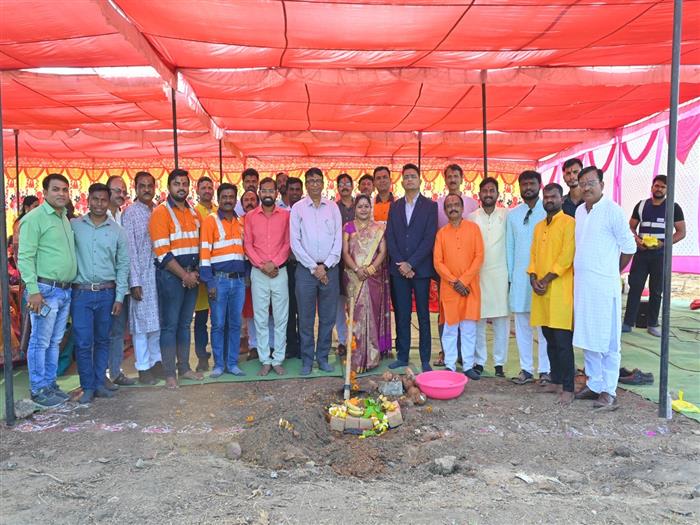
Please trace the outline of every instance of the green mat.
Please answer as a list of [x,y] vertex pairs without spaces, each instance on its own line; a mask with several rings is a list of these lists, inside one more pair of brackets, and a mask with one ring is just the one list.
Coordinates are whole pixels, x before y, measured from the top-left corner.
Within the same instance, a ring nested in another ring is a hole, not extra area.
[[[679,390],[683,390],[686,400],[700,406],[700,315],[700,311],[693,312],[688,307],[688,302],[672,301],[669,376],[669,388],[675,399]],[[623,386],[647,399],[658,403],[659,339],[648,335],[644,329],[635,329],[631,334],[622,334],[622,366],[630,369],[637,368],[654,374],[655,384],[646,386]],[[338,377],[340,389],[344,370],[333,355],[329,361],[335,365],[335,371],[326,373],[314,368],[310,375],[301,377],[301,359],[291,359],[284,362],[287,375],[279,376],[272,372],[264,378],[257,375],[260,365],[258,361],[242,362],[240,366],[247,376],[234,376],[227,373],[213,380],[207,377],[202,381],[183,380],[179,382],[183,386],[202,384],[256,381],[268,381],[284,379],[311,379],[319,377]],[[15,399],[20,399],[28,396],[28,374],[25,366],[14,371],[14,387]],[[508,358],[505,368],[507,377],[518,375],[519,367],[518,354],[514,336],[510,340]],[[57,383],[67,392],[79,387],[78,377],[73,370],[73,374],[60,377]],[[433,343],[433,360],[440,349],[436,326],[437,316],[432,314]],[[386,371],[391,360],[386,358],[377,368],[359,376],[379,375]],[[409,362],[415,372],[421,371],[417,348],[412,348]],[[4,418],[4,379],[0,379],[0,417]],[[125,371],[130,375],[135,375],[132,356],[124,362]],[[484,377],[493,377],[493,364],[489,355]],[[412,341],[417,345],[418,335],[415,316],[412,331]],[[579,367],[583,366],[582,352],[575,350],[576,362]],[[193,350],[191,354],[193,368],[196,361]],[[700,422],[699,415],[687,414]],[[491,334],[488,330],[489,346],[491,345]],[[162,387],[162,382],[154,388]]]

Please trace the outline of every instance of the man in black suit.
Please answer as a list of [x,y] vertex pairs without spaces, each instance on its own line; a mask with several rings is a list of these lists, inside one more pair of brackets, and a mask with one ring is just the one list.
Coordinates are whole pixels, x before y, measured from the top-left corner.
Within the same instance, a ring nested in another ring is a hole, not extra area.
[[390,276],[395,316],[397,360],[388,365],[392,369],[407,366],[411,341],[412,296],[414,293],[419,325],[419,349],[423,372],[431,370],[430,364],[431,344],[431,330],[429,314],[429,299],[430,279],[434,276],[433,257],[433,249],[437,228],[437,204],[420,193],[421,180],[418,167],[413,164],[406,164],[402,169],[402,184],[406,195],[392,204],[389,213],[386,234],[390,268]]

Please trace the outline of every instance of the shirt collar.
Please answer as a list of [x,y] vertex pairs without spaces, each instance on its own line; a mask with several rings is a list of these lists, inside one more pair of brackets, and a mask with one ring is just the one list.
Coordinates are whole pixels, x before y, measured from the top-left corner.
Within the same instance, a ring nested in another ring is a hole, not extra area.
[[[169,195],[168,194],[167,201],[174,210],[177,206],[177,204],[173,198]],[[190,208],[190,206],[187,200],[185,200],[184,203],[186,208]]]
[[95,225],[89,216],[89,213],[87,213],[77,219],[88,224],[94,228],[100,228],[105,226],[109,226],[112,224],[116,224],[112,219],[108,217],[107,219],[100,224],[99,225]]
[[[217,216],[222,220],[228,220],[223,214],[222,210],[218,209],[216,212]],[[237,214],[236,213],[234,209],[232,221],[233,220],[238,218]],[[253,213],[257,208],[256,208],[250,212],[248,213]]]
[[[313,199],[310,198],[312,197],[307,196],[304,198],[308,199],[308,206],[314,206]],[[323,197],[321,197],[319,205],[326,205],[326,199]]]
[[48,203],[45,199],[41,206],[44,210],[49,215],[53,213],[59,217],[65,217],[66,215],[66,208],[62,208],[62,212],[59,212]]
[[[393,192],[392,194],[390,191],[389,196],[387,202],[393,202],[394,200]],[[385,201],[381,201],[378,193],[375,197],[375,203],[382,203]]]

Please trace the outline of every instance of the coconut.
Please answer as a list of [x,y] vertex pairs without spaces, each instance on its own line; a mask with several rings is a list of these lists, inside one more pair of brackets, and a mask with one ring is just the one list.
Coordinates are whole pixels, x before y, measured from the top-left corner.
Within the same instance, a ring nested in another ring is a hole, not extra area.
[[393,377],[393,374],[389,371],[385,371],[382,375],[382,377],[383,381],[387,382],[392,381]]

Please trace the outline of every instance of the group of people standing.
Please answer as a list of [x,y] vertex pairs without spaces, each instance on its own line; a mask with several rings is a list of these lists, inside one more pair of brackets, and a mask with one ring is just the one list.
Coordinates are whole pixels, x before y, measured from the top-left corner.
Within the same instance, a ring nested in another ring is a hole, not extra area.
[[[431,371],[431,328],[428,305],[431,279],[439,280],[441,353],[436,363],[456,372],[459,359],[465,374],[478,381],[487,361],[486,332],[489,323],[493,326],[495,375],[504,377],[512,311],[521,370],[514,382],[521,385],[534,381],[533,350],[537,338],[539,383],[566,404],[577,398],[596,398],[596,407],[614,407],[620,349],[621,290],[619,275],[637,249],[644,231],[634,236],[619,206],[603,196],[603,172],[573,159],[564,164],[564,179],[571,190],[567,196],[556,182],[543,186],[539,172],[525,170],[518,178],[523,203],[509,211],[498,206],[499,182],[489,176],[480,182],[478,200],[462,195],[463,169],[454,163],[444,170],[448,194],[435,202],[422,194],[419,166],[404,164],[401,175],[404,196],[396,200],[391,192],[391,171],[382,165],[360,179],[358,195],[353,196],[353,179],[345,173],[336,178],[338,201],[323,197],[325,178],[319,167],[307,170],[302,180],[282,174],[261,179],[253,168],[243,172],[243,193],[227,182],[216,187],[217,205],[213,203],[214,183],[204,176],[196,182],[198,205],[188,203],[191,182],[188,172],[177,168],[168,175],[168,199],[155,206],[156,181],[148,171],[134,177],[135,201],[122,211],[128,188],[119,176],[90,186],[87,215],[67,221],[68,180],[56,173],[43,179],[44,203],[21,219],[18,267],[25,285],[32,326],[28,355],[32,399],[41,406],[54,406],[68,399],[55,382],[58,350],[70,313],[84,404],[96,397],[111,397],[119,386],[136,382],[121,371],[125,326],[131,331],[139,382],[152,385],[163,379],[168,388],[177,388],[179,379],[201,380],[209,367],[208,341],[214,358],[210,376],[245,375],[239,366],[241,329],[246,323],[249,346],[255,347],[261,365],[258,375],[285,374],[284,359],[300,357],[302,375],[310,374],[314,366],[325,372],[335,368],[329,360],[334,326],[341,356],[352,344],[352,368],[362,373],[392,355],[391,307],[395,316],[396,355],[389,368],[407,367],[411,342],[411,318],[414,307],[418,318],[421,370]],[[575,395],[573,345],[584,349],[587,386]],[[194,317],[196,371],[190,368],[191,325]]]

